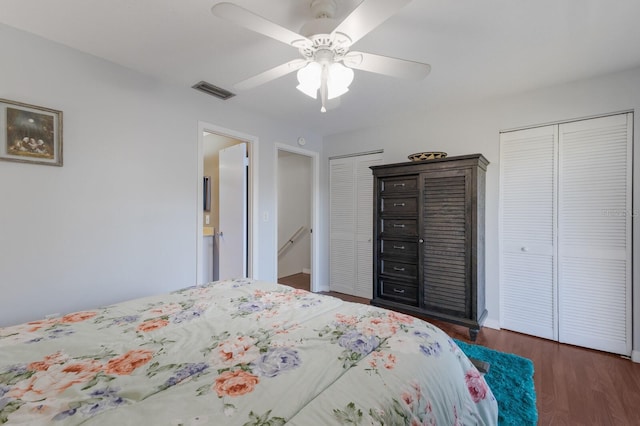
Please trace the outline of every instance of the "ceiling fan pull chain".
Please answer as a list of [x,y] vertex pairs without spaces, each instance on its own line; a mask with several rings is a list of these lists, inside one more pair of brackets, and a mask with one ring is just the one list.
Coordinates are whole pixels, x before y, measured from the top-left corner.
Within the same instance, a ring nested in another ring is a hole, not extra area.
[[326,63],[322,63],[321,80],[320,90],[321,100],[322,105],[321,110],[322,113],[326,112],[326,102],[328,95],[328,80],[329,64],[325,62]]

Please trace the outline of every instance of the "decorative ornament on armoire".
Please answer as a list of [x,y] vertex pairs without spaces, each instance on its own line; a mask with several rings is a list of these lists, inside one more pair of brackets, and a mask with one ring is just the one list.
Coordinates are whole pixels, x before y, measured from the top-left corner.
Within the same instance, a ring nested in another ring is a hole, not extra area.
[[447,153],[445,152],[436,152],[430,151],[428,152],[421,152],[412,154],[408,156],[408,159],[412,161],[418,161],[438,159],[442,159],[447,157]]

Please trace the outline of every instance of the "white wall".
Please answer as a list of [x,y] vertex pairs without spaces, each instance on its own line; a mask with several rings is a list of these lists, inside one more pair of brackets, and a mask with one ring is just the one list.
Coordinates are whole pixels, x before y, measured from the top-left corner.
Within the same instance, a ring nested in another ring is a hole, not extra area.
[[[443,106],[416,112],[416,116],[399,118],[388,124],[325,138],[324,161],[330,156],[384,148],[384,163],[407,161],[407,154],[423,151],[445,151],[451,156],[481,152],[491,163],[488,167],[487,177],[486,232],[486,293],[489,325],[498,326],[500,319],[500,298],[498,236],[499,184],[499,131],[508,129],[640,108],[640,67],[633,70],[530,92],[507,98],[491,100],[480,104]],[[640,350],[640,274],[636,273],[634,279],[634,351]],[[638,144],[640,129],[640,112],[636,112],[634,147]],[[635,173],[634,184],[635,199],[640,200],[640,173]],[[640,242],[640,228],[637,224],[638,217],[634,217],[634,244]],[[640,250],[634,250],[634,266],[636,271],[640,271]],[[636,168],[640,167],[640,150],[635,149]],[[325,203],[324,217],[328,216],[328,208]],[[325,192],[329,182],[324,179]],[[588,317],[584,325],[588,328]],[[637,203],[634,211],[638,211]]]
[[312,178],[311,174],[312,168],[311,158],[301,155],[279,150],[278,155],[278,248],[282,247],[301,226],[305,227],[305,232],[288,247],[278,259],[278,278],[302,272],[306,269],[311,269],[311,252],[310,248],[311,240],[309,231],[311,227],[311,208]]
[[[274,217],[274,142],[294,145],[299,136],[305,136],[308,150],[321,152],[321,138],[234,107],[233,100],[221,101],[192,89],[157,80],[117,65],[0,24],[0,48],[3,58],[0,68],[0,97],[61,110],[64,114],[64,167],[0,162],[0,326],[39,318],[47,314],[84,309],[135,297],[171,290],[194,284],[196,279],[197,202],[199,195],[197,169],[198,121],[207,122],[258,137],[259,150],[258,167],[259,180],[257,214],[265,212]],[[275,281],[276,239],[274,221],[261,221],[257,234],[258,250],[257,278]]]

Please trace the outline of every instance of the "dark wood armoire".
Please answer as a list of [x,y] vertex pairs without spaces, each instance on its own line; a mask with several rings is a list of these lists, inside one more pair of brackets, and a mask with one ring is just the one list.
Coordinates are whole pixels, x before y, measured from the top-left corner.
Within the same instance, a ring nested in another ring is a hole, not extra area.
[[374,294],[371,304],[381,307],[467,326],[474,341],[488,313],[485,307],[485,243],[484,239],[485,177],[488,161],[480,154],[430,160],[373,166],[374,186]]

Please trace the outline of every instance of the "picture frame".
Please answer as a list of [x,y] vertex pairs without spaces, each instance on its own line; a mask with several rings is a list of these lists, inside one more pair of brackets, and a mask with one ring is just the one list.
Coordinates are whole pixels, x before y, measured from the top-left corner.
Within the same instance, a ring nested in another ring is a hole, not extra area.
[[0,160],[16,162],[59,166],[63,166],[63,133],[62,128],[63,122],[62,111],[0,98]]

